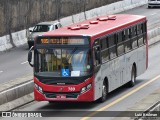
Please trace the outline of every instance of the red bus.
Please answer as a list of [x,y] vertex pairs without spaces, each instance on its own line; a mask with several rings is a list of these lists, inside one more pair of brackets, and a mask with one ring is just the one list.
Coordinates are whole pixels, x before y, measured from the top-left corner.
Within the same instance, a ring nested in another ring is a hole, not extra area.
[[[136,77],[144,73],[148,66],[148,53],[147,30],[147,21],[145,16],[134,15],[124,14],[118,14],[116,15],[103,16],[87,20],[61,28],[57,30],[44,33],[42,36],[38,36],[35,40],[34,47],[31,48],[28,55],[28,60],[30,65],[34,67],[34,92],[35,100],[40,101],[47,101],[51,102],[56,101],[94,101],[96,100],[105,101],[108,93],[125,84],[127,84],[130,86],[134,86],[136,82]],[[34,59],[32,64],[32,52],[34,52]]]

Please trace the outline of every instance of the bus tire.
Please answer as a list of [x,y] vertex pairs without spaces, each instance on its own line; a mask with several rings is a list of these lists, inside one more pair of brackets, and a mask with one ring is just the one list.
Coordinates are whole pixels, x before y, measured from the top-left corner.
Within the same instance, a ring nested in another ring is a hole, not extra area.
[[133,87],[135,85],[136,81],[136,70],[134,66],[132,68],[131,77],[131,81],[129,81],[128,85],[129,87]]
[[102,103],[106,100],[107,96],[107,92],[108,94],[107,90],[107,86],[105,82],[103,82],[102,91],[102,97],[98,99],[98,102]]

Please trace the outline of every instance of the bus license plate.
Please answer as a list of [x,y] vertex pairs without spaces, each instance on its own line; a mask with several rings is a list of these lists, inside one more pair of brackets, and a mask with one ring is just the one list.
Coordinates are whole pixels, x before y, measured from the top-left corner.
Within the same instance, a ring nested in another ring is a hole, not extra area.
[[66,97],[66,95],[61,95],[57,94],[56,98],[59,99],[65,99]]

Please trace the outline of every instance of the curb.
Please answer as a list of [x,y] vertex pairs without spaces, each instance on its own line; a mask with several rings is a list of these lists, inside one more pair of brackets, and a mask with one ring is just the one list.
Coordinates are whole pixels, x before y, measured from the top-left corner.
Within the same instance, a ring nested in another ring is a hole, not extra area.
[[32,93],[33,94],[33,88],[34,88],[33,86],[34,84],[32,79],[33,79],[32,75],[27,75],[21,78],[18,78],[15,80],[10,81],[9,83],[5,83],[0,85],[0,111],[8,111],[15,108],[19,106],[27,103],[31,101],[33,101],[33,95],[32,96],[30,94]]
[[24,96],[11,101],[4,104],[0,105],[0,111],[9,111],[17,108],[24,105],[34,101],[34,96],[33,92]]

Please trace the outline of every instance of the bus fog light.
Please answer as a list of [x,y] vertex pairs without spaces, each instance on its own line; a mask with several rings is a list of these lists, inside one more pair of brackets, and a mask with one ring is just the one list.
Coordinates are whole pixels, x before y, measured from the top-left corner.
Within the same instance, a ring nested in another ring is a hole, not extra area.
[[43,89],[39,86],[39,92],[43,93]]

